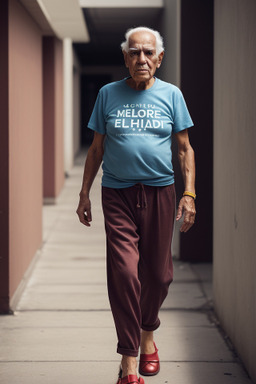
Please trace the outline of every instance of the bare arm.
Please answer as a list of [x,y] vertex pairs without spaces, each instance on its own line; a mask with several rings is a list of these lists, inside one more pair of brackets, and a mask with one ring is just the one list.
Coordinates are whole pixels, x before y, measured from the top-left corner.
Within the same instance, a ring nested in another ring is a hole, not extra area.
[[89,196],[90,190],[93,182],[100,166],[102,161],[104,149],[103,148],[104,140],[105,136],[95,132],[93,142],[89,148],[85,164],[82,185],[79,204],[76,212],[78,216],[81,223],[89,227],[92,220],[91,209],[91,204]]
[[[185,190],[195,194],[195,164],[194,153],[193,149],[190,144],[187,129],[180,132],[175,135],[178,145],[178,153],[179,161],[184,182]],[[187,232],[192,226],[194,224],[196,212],[195,206],[195,202],[193,198],[189,196],[183,196],[180,200],[177,213],[176,220],[180,220],[184,212],[184,220],[182,225],[180,229],[181,232]]]

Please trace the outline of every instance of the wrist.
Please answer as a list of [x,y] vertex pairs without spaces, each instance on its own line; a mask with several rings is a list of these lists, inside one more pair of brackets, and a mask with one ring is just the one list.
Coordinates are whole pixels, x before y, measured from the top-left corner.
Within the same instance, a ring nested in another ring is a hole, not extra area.
[[193,198],[195,201],[196,197],[196,194],[192,192],[185,190],[183,194],[183,197],[186,196]]
[[89,198],[89,191],[83,190],[81,190],[79,194],[80,197],[85,198]]

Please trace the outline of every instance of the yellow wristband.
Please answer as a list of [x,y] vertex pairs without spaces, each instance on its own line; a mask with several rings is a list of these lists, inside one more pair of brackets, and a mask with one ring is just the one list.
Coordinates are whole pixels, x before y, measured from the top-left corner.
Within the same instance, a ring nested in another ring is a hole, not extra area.
[[189,196],[193,198],[195,201],[196,197],[196,194],[193,193],[188,191],[185,191],[183,194],[183,196]]

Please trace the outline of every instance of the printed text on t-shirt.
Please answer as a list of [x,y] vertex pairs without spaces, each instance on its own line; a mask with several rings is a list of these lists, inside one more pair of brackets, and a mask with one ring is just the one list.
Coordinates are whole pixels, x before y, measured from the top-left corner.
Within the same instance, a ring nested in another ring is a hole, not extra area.
[[115,122],[115,128],[130,128],[134,130],[137,128],[140,132],[141,129],[155,128],[153,129],[163,128],[163,121],[159,119],[161,119],[161,111],[156,109],[144,109],[126,108],[121,110],[117,110]]

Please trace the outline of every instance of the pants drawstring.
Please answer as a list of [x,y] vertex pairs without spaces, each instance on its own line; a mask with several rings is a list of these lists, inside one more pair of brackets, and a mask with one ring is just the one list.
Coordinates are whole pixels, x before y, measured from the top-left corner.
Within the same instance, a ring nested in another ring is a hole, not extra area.
[[139,208],[147,208],[147,199],[144,186],[142,183],[139,183],[138,186],[137,198],[137,202],[136,207]]

